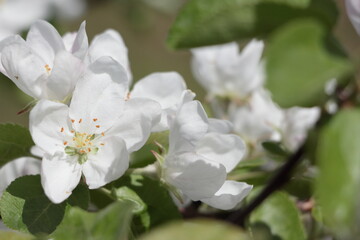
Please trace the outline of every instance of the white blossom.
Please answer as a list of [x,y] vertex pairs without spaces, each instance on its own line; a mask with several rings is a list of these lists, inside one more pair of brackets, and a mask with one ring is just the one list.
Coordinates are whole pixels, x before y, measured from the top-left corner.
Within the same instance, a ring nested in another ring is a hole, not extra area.
[[0,71],[14,82],[23,92],[36,99],[46,99],[58,101],[64,101],[70,97],[76,84],[76,80],[82,75],[83,71],[82,59],[84,58],[87,52],[87,38],[85,30],[85,22],[81,25],[69,51],[65,47],[65,45],[61,37],[54,27],[45,21],[38,21],[32,25],[25,42],[20,36],[14,36],[6,39],[0,42],[1,60]]
[[126,47],[119,33],[113,30],[108,30],[103,33],[95,36],[89,47],[88,39],[85,28],[85,22],[82,23],[78,31],[74,33],[68,33],[61,37],[54,27],[47,22],[39,20],[32,25],[25,42],[20,36],[15,36],[7,38],[0,42],[0,55],[1,59],[0,70],[3,74],[10,78],[22,91],[37,100],[45,99],[67,103],[71,97],[77,80],[82,76],[87,66],[104,56],[111,57],[125,67],[129,79],[131,75]]
[[[181,106],[170,125],[169,147],[169,151],[165,157],[163,165],[162,178],[173,189],[173,193],[177,194],[180,198],[184,197],[196,201],[202,201],[216,208],[227,210],[233,208],[248,194],[253,187],[245,183],[226,180],[227,173],[234,169],[245,154],[245,146],[242,140],[236,135],[224,133],[228,131],[228,123],[221,125],[217,124],[217,127],[212,128],[204,110],[198,101],[190,101]],[[218,133],[216,129],[220,130]]]
[[45,152],[42,162],[41,181],[46,194],[52,202],[59,203],[66,199],[77,185],[83,174],[90,189],[98,188],[120,177],[127,170],[129,163],[129,153],[138,150],[146,141],[151,132],[151,128],[160,121],[160,108],[159,104],[148,99],[139,98],[126,100],[128,82],[126,70],[117,62],[109,57],[103,57],[90,64],[84,75],[78,82],[69,107],[64,104],[46,100],[41,100],[30,113],[30,130],[35,143]]
[[178,73],[174,72],[164,72],[162,73],[155,73],[151,74],[136,82],[130,95],[131,98],[136,98],[140,97],[144,98],[148,98],[158,102],[162,108],[162,114],[161,121],[153,129],[153,131],[161,131],[169,129],[169,125],[168,120],[174,117],[178,109],[181,105],[194,99],[195,95],[194,93],[187,89],[186,84],[182,77]]
[[212,96],[223,96],[239,98],[245,98],[255,90],[262,86],[264,79],[264,67],[261,58],[264,45],[262,41],[253,40],[239,53],[238,44],[234,42],[226,44],[192,49],[193,58],[192,61],[192,70],[195,77],[199,82],[208,92]]
[[320,110],[318,107],[308,108],[294,107],[284,111],[285,118],[282,127],[281,125],[281,130],[283,134],[282,141],[287,149],[291,151],[295,151],[304,141],[306,139],[308,130],[312,128],[320,117]]

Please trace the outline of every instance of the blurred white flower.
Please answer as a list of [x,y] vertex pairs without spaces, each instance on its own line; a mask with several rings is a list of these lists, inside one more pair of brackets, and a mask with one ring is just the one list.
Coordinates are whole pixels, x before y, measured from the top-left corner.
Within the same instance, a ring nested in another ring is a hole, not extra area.
[[241,136],[247,143],[249,150],[249,158],[261,156],[264,152],[261,143],[265,141],[271,141],[282,142],[288,151],[295,151],[303,142],[306,139],[308,130],[313,127],[320,116],[320,110],[318,107],[306,108],[295,107],[287,109],[282,109],[273,102],[269,94],[266,90],[262,89],[252,93],[254,94],[243,103],[231,102],[229,109],[229,120],[234,124],[234,132]]
[[86,6],[86,1],[84,0],[46,0],[48,3],[49,12],[48,17],[53,16],[60,19],[70,20],[79,17],[84,13]]
[[22,157],[13,160],[9,162],[0,168],[0,197],[3,192],[8,186],[13,181],[17,178],[27,175],[31,175],[40,174],[41,164],[41,160],[30,157]]
[[225,96],[243,99],[250,95],[253,91],[261,87],[264,81],[264,67],[261,60],[264,45],[263,41],[253,40],[239,53],[238,44],[234,42],[226,44],[192,49],[193,58],[192,61],[192,70],[195,77],[199,82],[208,92],[212,96]]
[[[201,201],[213,207],[226,210],[234,208],[249,192],[253,187],[242,182],[230,181],[226,180],[227,173],[233,170],[246,153],[245,145],[241,139],[236,135],[223,133],[228,131],[228,123],[221,125],[216,122],[209,122],[205,112],[201,105],[198,101],[190,101],[181,106],[170,125],[169,150],[163,161],[162,178],[170,187],[178,198],[189,198],[195,201]],[[210,127],[212,123],[216,123],[217,127]]]
[[151,128],[160,121],[160,105],[154,101],[142,98],[126,100],[128,82],[126,70],[117,62],[109,57],[103,57],[90,64],[83,77],[78,82],[71,101],[70,106],[60,103],[45,100],[41,100],[30,113],[30,130],[35,143],[45,152],[42,162],[41,179],[44,190],[49,199],[55,203],[59,203],[68,198],[72,191],[77,185],[83,174],[90,189],[98,188],[118,178],[127,170],[129,162],[129,153],[137,150],[145,143],[151,132]]
[[153,131],[163,131],[169,129],[169,125],[168,121],[175,116],[178,109],[181,105],[194,99],[195,95],[194,93],[187,89],[186,84],[182,77],[178,73],[174,72],[166,72],[162,73],[154,73],[147,76],[135,83],[134,87],[130,94],[130,98],[136,98],[140,97],[144,98],[148,98],[158,102],[162,108],[162,115],[160,123],[154,127]]
[[0,40],[4,39],[4,38],[18,33],[21,31],[25,30],[38,19],[46,17],[48,9],[46,4],[47,0],[0,0]]
[[353,26],[359,35],[360,35],[360,1],[358,0],[345,0],[345,3],[348,16]]
[[282,136],[282,141],[284,145],[287,149],[291,151],[295,151],[306,139],[308,130],[312,128],[320,117],[320,108],[316,107],[310,108],[306,108],[295,107],[288,109],[284,110],[284,122],[281,126]]
[[242,103],[232,102],[229,107],[229,120],[234,124],[234,131],[244,139],[249,148],[249,156],[255,157],[263,153],[263,149],[261,145],[263,141],[281,141],[281,135],[279,131],[279,127],[283,121],[284,118],[282,109],[274,103],[266,90],[260,89],[252,94],[252,96]]

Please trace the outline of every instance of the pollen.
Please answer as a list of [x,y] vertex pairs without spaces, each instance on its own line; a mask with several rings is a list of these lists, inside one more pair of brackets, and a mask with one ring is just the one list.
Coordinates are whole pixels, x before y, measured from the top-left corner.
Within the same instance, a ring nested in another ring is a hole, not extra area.
[[45,66],[44,66],[48,74],[49,72],[50,74],[51,69],[47,63]]
[[96,118],[94,118],[93,121],[95,122],[99,119]]
[[71,122],[74,123],[76,121],[72,119],[71,118]]
[[103,132],[100,134],[103,136],[105,136],[105,133]]
[[83,122],[82,121],[81,117],[80,120],[77,122],[79,123]]
[[66,141],[65,140],[63,144],[66,145],[69,143]]
[[100,128],[100,125],[96,125],[96,128]]
[[60,131],[60,132],[64,132],[64,128],[62,127]]

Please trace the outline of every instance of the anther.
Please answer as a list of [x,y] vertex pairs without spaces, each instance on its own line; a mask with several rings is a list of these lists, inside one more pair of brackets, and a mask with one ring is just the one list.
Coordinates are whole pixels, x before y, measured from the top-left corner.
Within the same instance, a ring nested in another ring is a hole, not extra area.
[[78,123],[81,123],[82,121],[81,117]]
[[64,132],[64,128],[62,127],[60,131],[60,132]]
[[96,128],[100,128],[100,125],[96,125]]
[[71,118],[71,122],[74,123],[76,121],[72,119]]
[[94,118],[93,121],[95,122],[99,119],[96,118]]
[[69,143],[66,141],[65,140],[63,144],[66,145]]

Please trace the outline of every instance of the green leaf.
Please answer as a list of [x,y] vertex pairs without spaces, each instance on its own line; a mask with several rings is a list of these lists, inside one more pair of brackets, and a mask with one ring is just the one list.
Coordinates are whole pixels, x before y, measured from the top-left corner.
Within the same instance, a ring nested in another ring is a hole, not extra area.
[[141,213],[145,211],[146,211],[147,207],[143,200],[137,195],[137,193],[128,187],[127,186],[123,186],[119,188],[113,188],[113,195],[116,196],[117,199],[121,201],[128,201],[133,202],[134,206],[134,208],[133,210],[135,214]]
[[57,240],[80,239],[103,240],[101,239],[112,240],[123,240],[128,239],[128,234],[132,215],[133,205],[131,202],[123,201],[125,202],[116,202],[97,213],[90,213],[76,207],[68,207],[65,215],[64,220],[54,233],[51,235],[51,239]]
[[259,223],[268,225],[271,231],[272,235],[281,237],[281,239],[302,240],[306,240],[306,235],[303,224],[302,224],[299,211],[294,203],[287,194],[280,192],[275,192],[267,199],[251,214],[250,219],[250,223],[254,225]]
[[331,43],[323,26],[317,22],[312,20],[293,21],[277,31],[269,41],[267,53],[267,87],[272,92],[273,98],[282,108],[290,107],[295,105],[306,106],[313,106],[325,97],[324,87],[326,82],[333,78],[342,81],[344,76],[352,70],[352,66],[349,60],[335,53],[330,48]]
[[73,206],[77,206],[85,210],[87,210],[89,205],[90,199],[90,195],[89,190],[87,186],[84,182],[81,181],[77,187],[75,188],[70,196],[67,200],[68,203]]
[[[137,194],[147,206],[147,212],[149,216],[143,215],[139,217],[134,218],[133,230],[135,235],[142,232],[146,230],[148,226],[153,227],[169,221],[179,219],[181,216],[178,210],[168,192],[158,181],[149,178],[144,176],[134,174],[129,176],[125,176],[120,179],[115,183],[115,187],[127,186],[137,193]],[[150,219],[150,223],[146,222]]]
[[43,233],[50,233],[54,231],[63,218],[65,210],[66,203],[54,204],[47,198],[43,191],[40,181],[40,175],[36,175],[34,176],[24,176],[13,181],[3,194],[0,200],[0,207],[1,215],[5,225],[10,228],[24,232],[29,232],[34,234]]
[[154,156],[151,151],[157,151],[157,146],[154,144],[146,144],[139,150],[133,153],[131,156],[130,168],[141,168],[145,167],[150,164],[154,163],[156,160]]
[[185,239],[198,240],[239,240],[248,240],[251,238],[239,228],[229,224],[222,222],[213,220],[205,219],[197,219],[199,220],[183,221],[179,221],[168,224],[156,229],[149,233],[139,238],[139,240],[181,240]]
[[360,194],[360,137],[360,110],[354,109],[340,111],[323,130],[320,135],[317,156],[320,173],[316,183],[316,195],[322,211],[324,222],[332,228],[341,237],[338,239],[347,239],[346,234],[351,234],[359,237],[360,231],[358,227],[360,222],[358,211],[360,204],[359,198]]
[[30,149],[34,144],[31,137],[30,133],[28,129],[19,125],[13,124],[0,124],[0,167],[5,164],[9,161],[19,157],[27,156],[31,156]]
[[262,142],[262,147],[270,153],[278,156],[282,156],[285,157],[289,155],[281,144],[282,143],[271,141],[265,141],[267,142]]
[[324,0],[222,0],[192,0],[187,3],[178,16],[170,30],[167,42],[170,47],[178,49],[185,48],[190,48],[207,45],[223,43],[239,39],[257,38],[266,36],[278,28],[294,19],[305,18],[313,18],[318,20],[329,29],[336,23],[337,13],[337,9],[334,1]]
[[31,235],[17,232],[5,231],[0,231],[0,239],[7,240],[33,240],[36,239],[32,236]]

